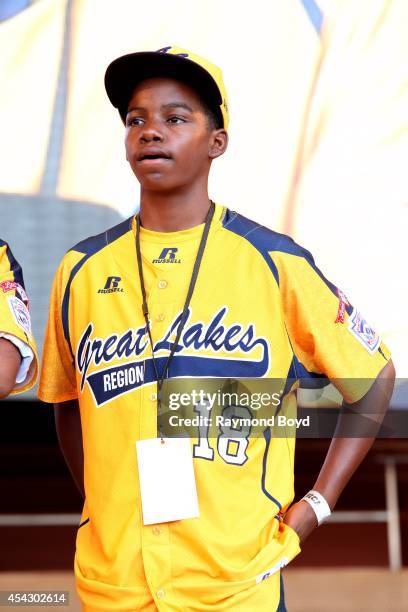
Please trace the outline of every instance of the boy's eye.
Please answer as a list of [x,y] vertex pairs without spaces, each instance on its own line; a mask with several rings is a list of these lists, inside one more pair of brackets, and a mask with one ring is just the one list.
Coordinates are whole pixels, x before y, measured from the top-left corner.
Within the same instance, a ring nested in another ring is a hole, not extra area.
[[132,116],[127,119],[127,126],[137,126],[142,124],[143,120],[141,117],[138,117]]
[[170,123],[176,124],[180,123],[184,123],[185,121],[186,120],[178,116],[170,116],[167,121]]
[[[130,127],[133,126],[139,126],[143,124],[144,123],[144,119],[142,117],[138,116],[129,116],[126,121],[126,125]],[[178,124],[185,123],[186,120],[184,118],[177,116],[171,116],[166,119],[167,123],[174,124]]]

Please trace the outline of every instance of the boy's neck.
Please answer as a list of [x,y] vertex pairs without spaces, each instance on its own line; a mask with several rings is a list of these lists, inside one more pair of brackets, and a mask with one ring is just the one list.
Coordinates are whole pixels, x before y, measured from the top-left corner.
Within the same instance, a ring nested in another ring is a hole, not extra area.
[[174,194],[142,191],[141,195],[140,218],[142,227],[151,230],[159,232],[173,232],[191,228],[204,223],[210,206],[210,203],[207,191],[194,194],[190,192],[185,194]]

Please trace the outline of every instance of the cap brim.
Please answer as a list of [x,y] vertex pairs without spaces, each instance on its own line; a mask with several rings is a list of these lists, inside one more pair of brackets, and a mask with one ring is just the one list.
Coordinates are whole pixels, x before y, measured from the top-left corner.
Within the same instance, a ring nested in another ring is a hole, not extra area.
[[200,65],[184,57],[168,53],[150,52],[138,52],[119,57],[108,66],[105,75],[105,86],[109,99],[114,107],[118,109],[123,122],[125,122],[129,101],[136,86],[144,80],[157,77],[173,78],[184,82],[194,89],[208,106],[215,111],[223,124],[223,119],[220,107],[222,100],[220,91],[213,77]]

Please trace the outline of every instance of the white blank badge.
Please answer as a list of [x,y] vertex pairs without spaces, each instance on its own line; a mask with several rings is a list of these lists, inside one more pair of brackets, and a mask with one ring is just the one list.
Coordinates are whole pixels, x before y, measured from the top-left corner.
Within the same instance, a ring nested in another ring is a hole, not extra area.
[[137,441],[136,445],[143,514],[143,521],[145,525],[199,517],[199,512],[196,487],[190,442],[189,438],[159,438]]

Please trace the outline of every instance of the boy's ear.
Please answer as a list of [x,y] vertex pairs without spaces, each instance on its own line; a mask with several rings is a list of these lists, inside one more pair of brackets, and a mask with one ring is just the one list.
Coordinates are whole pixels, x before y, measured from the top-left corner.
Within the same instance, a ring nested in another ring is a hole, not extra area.
[[212,131],[209,144],[209,156],[211,159],[215,159],[223,154],[227,148],[228,144],[228,135],[225,129],[218,129]]

